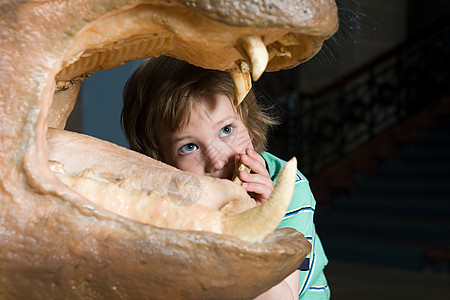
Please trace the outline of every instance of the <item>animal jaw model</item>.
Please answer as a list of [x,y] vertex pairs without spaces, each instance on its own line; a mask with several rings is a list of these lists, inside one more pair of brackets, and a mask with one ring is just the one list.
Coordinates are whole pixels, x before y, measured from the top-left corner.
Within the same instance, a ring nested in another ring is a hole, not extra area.
[[[308,59],[320,50],[323,41],[337,30],[337,12],[333,1],[219,1],[106,0],[18,1],[0,1],[0,292],[1,298],[55,299],[64,298],[100,299],[107,298],[177,299],[252,298],[273,286],[296,269],[310,250],[310,245],[300,233],[290,229],[273,230],[283,215],[292,193],[295,161],[289,163],[268,203],[251,209],[252,201],[242,188],[230,181],[198,176],[183,172],[121,147],[93,138],[63,130],[75,102],[83,78],[98,70],[111,68],[136,58],[169,55],[202,67],[229,71],[234,81],[236,105],[242,100],[251,86],[251,76],[256,80],[262,73],[292,67]],[[162,218],[161,214],[180,213],[194,210],[205,219],[196,222],[191,218],[184,222]],[[217,207],[202,206],[214,197]],[[192,185],[195,181],[196,196],[192,196]]]

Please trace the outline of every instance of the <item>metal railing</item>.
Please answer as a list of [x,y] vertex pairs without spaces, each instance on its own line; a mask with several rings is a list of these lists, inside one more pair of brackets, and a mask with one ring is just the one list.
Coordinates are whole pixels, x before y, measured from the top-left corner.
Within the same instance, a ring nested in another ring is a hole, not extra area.
[[434,24],[431,30],[427,30],[412,37],[397,47],[383,54],[362,67],[318,92],[309,94],[293,92],[287,99],[287,111],[286,156],[296,156],[301,158],[302,171],[309,176],[313,175],[322,168],[342,157],[369,140],[382,131],[403,119],[410,114],[424,107],[449,88],[449,73],[448,69],[450,48],[449,31],[450,26],[446,19],[442,23]]

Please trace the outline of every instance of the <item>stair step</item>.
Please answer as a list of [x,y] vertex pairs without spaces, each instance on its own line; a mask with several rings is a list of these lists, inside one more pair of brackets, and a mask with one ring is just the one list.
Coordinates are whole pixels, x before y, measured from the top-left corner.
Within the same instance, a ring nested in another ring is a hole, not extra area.
[[429,151],[413,149],[409,149],[404,151],[402,157],[405,162],[409,162],[420,161],[423,163],[442,163],[449,164],[450,162],[450,156],[448,151]]
[[450,271],[450,247],[446,249],[431,249],[423,251],[423,256],[424,266],[427,271],[429,270],[434,272],[449,273]]
[[400,156],[398,157],[394,157],[384,158],[379,162],[381,163],[380,168],[381,169],[384,167],[388,167],[392,165],[397,168],[407,167],[408,168],[415,168],[419,169],[436,168],[447,169],[450,165],[442,162],[431,163],[420,161],[421,160],[415,161],[406,161]]
[[343,212],[364,213],[372,215],[401,216],[414,216],[418,218],[427,218],[434,221],[443,220],[449,221],[450,226],[450,201],[436,200],[429,199],[427,198],[412,200],[408,198],[378,197],[365,197],[361,195],[355,195],[351,197],[336,197],[333,201],[334,210],[338,212]]
[[450,143],[450,133],[448,129],[448,128],[443,127],[445,128],[425,129],[416,129],[414,132],[414,136],[420,140],[420,141],[428,143],[435,143],[433,142],[442,143]]
[[442,115],[440,116],[435,116],[436,122],[442,126],[441,130],[446,130],[450,129],[450,117],[447,115]]
[[419,270],[426,268],[443,269],[442,265],[447,263],[425,254],[434,251],[448,253],[450,244],[449,235],[450,228],[448,219],[439,221],[413,217],[405,218],[392,218],[385,215],[381,217],[371,216],[369,214],[343,213],[336,212],[332,205],[323,205],[316,211],[315,220],[317,231],[320,236],[329,260],[346,260],[356,262],[361,262],[400,268]]
[[344,236],[340,235],[329,235],[319,232],[326,253],[330,261],[335,260],[345,260],[355,262],[361,262],[383,266],[395,267],[413,270],[422,270],[424,266],[423,257],[423,253],[427,251],[428,247],[424,244],[407,243],[384,239],[384,240],[369,238],[362,238],[349,235]]
[[448,144],[446,140],[446,143],[442,143],[442,145],[437,145],[433,144],[433,145],[425,143],[412,143],[408,144],[403,147],[403,154],[406,155],[417,155],[421,154],[426,155],[437,155],[445,157],[449,157],[450,155],[450,141]]
[[384,215],[375,216],[370,214],[342,213],[335,212],[325,218],[317,217],[315,222],[318,230],[322,232],[327,232],[331,235],[349,233],[360,238],[368,238],[387,239],[394,240],[398,242],[402,241],[408,243],[412,241],[419,242],[428,245],[433,244],[438,245],[450,243],[450,226],[449,222],[441,221],[441,222],[422,219],[414,217],[391,217]]
[[414,141],[395,146],[401,155],[378,159],[379,173],[357,173],[352,176],[354,188],[348,189],[332,190],[332,205],[320,205],[316,211],[315,222],[317,230],[329,259],[344,260],[417,270],[432,269],[448,272],[450,267],[450,116],[442,116],[435,120],[442,126],[435,128],[422,128],[414,131]]
[[434,154],[445,155],[450,156],[450,140],[441,140],[443,141],[427,142],[411,142],[397,147],[405,153],[412,152],[412,153],[417,152],[423,152],[429,154]]
[[450,200],[450,182],[446,180],[420,179],[416,180],[397,180],[378,178],[372,175],[358,174],[353,177],[357,185],[354,189],[355,193],[376,196],[390,196],[411,197],[413,200],[419,197],[440,198],[446,198]]
[[385,160],[383,165],[380,168],[380,176],[385,179],[398,180],[400,179],[405,180],[448,180],[450,183],[450,164],[445,164],[441,162],[438,162],[434,164],[430,163],[419,162],[415,162],[409,163],[397,158],[393,159],[389,159]]

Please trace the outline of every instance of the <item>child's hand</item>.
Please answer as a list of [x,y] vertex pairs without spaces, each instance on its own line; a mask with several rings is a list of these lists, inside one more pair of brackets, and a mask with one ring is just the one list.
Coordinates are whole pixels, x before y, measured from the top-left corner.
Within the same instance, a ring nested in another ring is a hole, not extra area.
[[244,154],[237,155],[236,159],[240,159],[243,163],[251,169],[251,173],[250,174],[243,171],[239,171],[239,178],[243,181],[242,186],[250,195],[253,198],[260,204],[264,203],[269,197],[273,190],[274,184],[270,177],[265,165],[265,161],[262,156],[252,149],[247,148]]

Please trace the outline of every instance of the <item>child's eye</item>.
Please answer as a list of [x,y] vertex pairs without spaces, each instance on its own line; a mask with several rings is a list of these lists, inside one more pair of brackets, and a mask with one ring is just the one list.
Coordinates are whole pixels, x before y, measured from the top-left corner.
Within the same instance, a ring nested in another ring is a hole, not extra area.
[[197,145],[193,144],[194,143],[191,143],[184,145],[180,150],[181,153],[186,154],[194,151],[198,148]]
[[231,134],[233,130],[233,126],[232,125],[228,125],[224,127],[220,130],[219,137],[223,137]]

